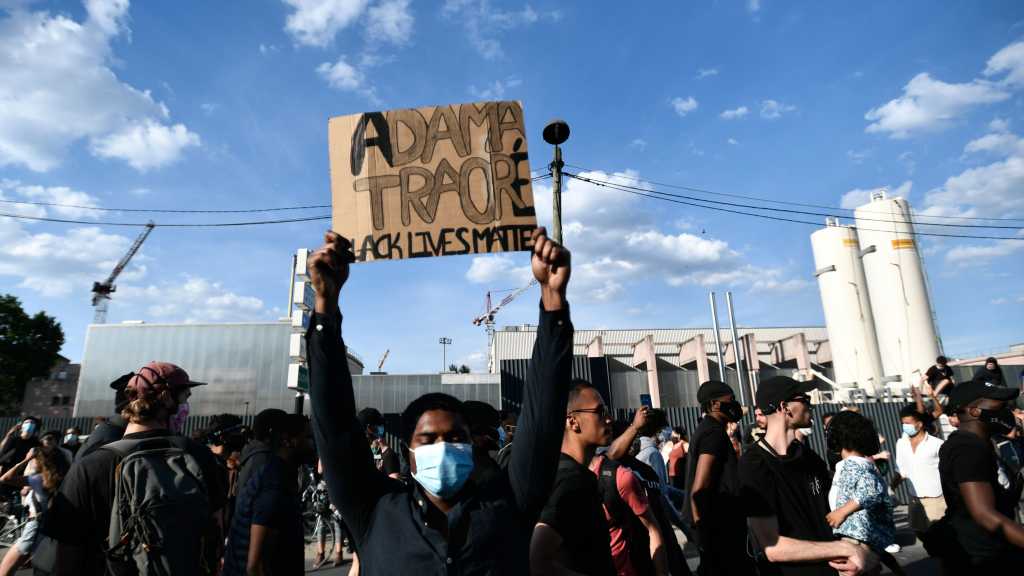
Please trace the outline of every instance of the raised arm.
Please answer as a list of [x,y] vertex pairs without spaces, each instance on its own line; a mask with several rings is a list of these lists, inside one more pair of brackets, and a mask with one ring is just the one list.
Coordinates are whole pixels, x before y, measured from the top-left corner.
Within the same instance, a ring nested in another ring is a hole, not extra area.
[[619,460],[627,455],[632,444],[637,436],[639,429],[645,425],[650,409],[646,406],[642,406],[635,412],[633,421],[629,427],[618,437],[612,442],[605,454],[610,460]]
[[309,366],[310,392],[313,429],[330,497],[357,538],[365,534],[371,513],[382,492],[384,478],[376,471],[368,442],[356,419],[355,401],[351,375],[348,366],[346,349],[341,337],[341,317],[338,305],[340,290],[347,279],[352,258],[347,240],[329,231],[325,236],[325,244],[310,257],[308,264],[310,278],[316,293],[315,312],[306,335]]
[[532,271],[541,287],[541,309],[537,335],[523,393],[523,403],[508,473],[518,508],[524,515],[524,520],[531,524],[535,522],[547,500],[556,472],[564,428],[566,406],[571,377],[573,331],[566,296],[566,289],[571,272],[571,261],[569,252],[547,237],[543,227],[534,232],[533,240]]

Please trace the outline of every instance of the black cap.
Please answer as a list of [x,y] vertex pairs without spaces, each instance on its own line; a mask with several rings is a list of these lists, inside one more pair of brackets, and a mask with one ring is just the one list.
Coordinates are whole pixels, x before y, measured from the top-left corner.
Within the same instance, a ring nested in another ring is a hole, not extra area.
[[759,385],[755,396],[756,406],[767,414],[772,413],[778,404],[801,394],[805,394],[817,388],[813,381],[801,382],[785,376],[776,376],[763,381]]
[[734,392],[728,384],[722,382],[711,380],[701,384],[697,393],[697,399],[699,403],[703,404],[713,399],[729,395],[735,396]]
[[1020,390],[977,380],[973,380],[957,384],[950,393],[947,408],[950,412],[955,412],[975,401],[983,398],[995,400],[1012,400],[1018,397]]

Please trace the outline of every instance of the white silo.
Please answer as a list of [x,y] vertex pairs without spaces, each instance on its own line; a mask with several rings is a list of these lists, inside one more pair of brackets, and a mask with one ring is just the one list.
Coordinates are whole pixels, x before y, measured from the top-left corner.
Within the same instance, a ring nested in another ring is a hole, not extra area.
[[836,219],[831,218],[826,221],[826,227],[811,234],[812,248],[820,293],[832,354],[835,383],[842,385],[855,385],[873,395],[878,396],[877,388],[882,384],[882,366],[864,269],[861,261],[857,230],[839,225]]
[[922,375],[940,353],[940,346],[935,326],[924,269],[918,250],[909,203],[901,197],[887,198],[884,191],[873,193],[869,203],[856,209],[854,214],[861,248],[862,260],[870,294],[884,376],[895,381],[898,375],[904,389],[919,383]]

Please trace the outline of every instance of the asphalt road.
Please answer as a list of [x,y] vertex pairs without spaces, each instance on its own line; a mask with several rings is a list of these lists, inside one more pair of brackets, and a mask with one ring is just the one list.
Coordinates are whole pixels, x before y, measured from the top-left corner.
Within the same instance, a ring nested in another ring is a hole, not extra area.
[[[900,564],[909,576],[921,576],[937,574],[939,570],[938,562],[929,557],[919,542],[917,542],[906,521],[906,507],[901,506],[896,509],[897,535],[898,542],[903,546],[902,551],[894,555]],[[315,547],[311,545],[306,549],[307,567],[306,573],[321,576],[347,576],[350,568],[350,556],[345,553],[345,563],[336,569],[330,564],[318,570],[313,569],[313,561],[315,554]],[[700,561],[691,546],[687,551],[689,567],[695,572]],[[18,576],[31,576],[31,570],[22,570],[17,573]],[[685,537],[677,530],[676,535],[682,545],[686,542]],[[882,574],[892,574],[887,570],[883,570]]]

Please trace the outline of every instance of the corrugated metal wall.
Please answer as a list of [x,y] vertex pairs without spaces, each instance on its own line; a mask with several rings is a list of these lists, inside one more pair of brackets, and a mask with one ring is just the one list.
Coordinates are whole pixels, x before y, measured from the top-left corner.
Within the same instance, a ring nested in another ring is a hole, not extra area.
[[[501,404],[496,406],[501,409],[517,411],[521,409],[523,388],[528,370],[529,360],[503,360],[500,365],[501,382],[500,387],[500,394]],[[604,398],[609,398],[609,368],[606,358],[589,358],[585,356],[575,355],[572,362],[572,378],[578,378],[586,380],[601,392]]]
[[[462,400],[479,400],[495,406],[501,406],[500,386],[494,382],[443,383],[442,374],[428,374],[426,375],[359,375],[353,377],[356,404],[360,407],[375,407],[383,413],[401,413],[409,403],[423,394],[437,392],[448,394]],[[485,378],[491,375],[480,375]]]

